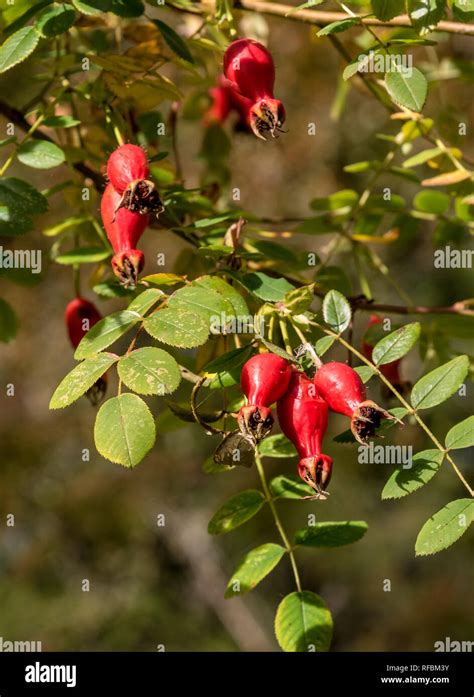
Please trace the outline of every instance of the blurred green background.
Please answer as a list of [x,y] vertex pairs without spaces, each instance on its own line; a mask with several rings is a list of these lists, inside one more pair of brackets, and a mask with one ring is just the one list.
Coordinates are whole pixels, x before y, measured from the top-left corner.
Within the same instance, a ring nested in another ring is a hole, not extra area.
[[[48,403],[53,389],[74,364],[63,321],[63,310],[73,294],[70,269],[46,264],[49,241],[41,237],[41,229],[72,213],[58,195],[51,200],[50,212],[38,221],[37,231],[15,241],[17,248],[43,248],[46,268],[37,285],[14,285],[1,278],[2,294],[15,308],[22,324],[16,340],[0,347],[0,635],[5,640],[41,640],[44,650],[113,650],[154,651],[162,644],[166,650],[277,650],[272,628],[275,606],[294,586],[287,559],[249,597],[223,600],[224,586],[242,555],[261,543],[278,540],[272,519],[265,509],[247,525],[222,538],[210,538],[205,530],[212,513],[232,494],[258,485],[255,469],[206,476],[200,468],[217,443],[193,425],[159,434],[155,449],[133,472],[108,463],[95,452],[92,435],[95,411],[84,398],[65,411],[49,412]],[[414,544],[418,531],[429,516],[451,500],[465,496],[461,484],[446,463],[428,486],[401,501],[380,501],[380,492],[393,467],[389,465],[359,465],[355,446],[334,444],[331,438],[347,427],[343,417],[332,417],[325,450],[334,457],[334,473],[327,502],[282,502],[277,504],[289,530],[306,525],[309,513],[321,520],[366,520],[370,529],[361,542],[343,549],[298,551],[303,587],[321,594],[335,617],[333,651],[433,650],[435,640],[473,640],[474,537],[471,530],[454,547],[433,557],[414,558]],[[396,132],[384,109],[354,85],[339,119],[330,118],[342,65],[336,53],[302,24],[247,15],[242,32],[267,33],[277,66],[277,94],[286,104],[288,133],[268,144],[244,134],[232,135],[231,185],[241,189],[241,207],[263,216],[297,218],[309,215],[308,200],[345,188],[361,189],[363,178],[343,172],[346,163],[383,156],[387,145],[374,137],[377,132]],[[473,296],[472,271],[434,271],[432,228],[426,223],[416,238],[408,237],[380,251],[399,282],[419,304],[448,304],[457,299]],[[472,83],[444,77],[440,68],[426,111],[435,113],[445,131],[452,133],[457,122],[473,123]],[[205,173],[199,154],[203,131],[197,119],[182,119],[179,126],[179,144],[187,187],[198,186]],[[433,431],[442,438],[450,426],[469,415],[473,388],[469,382],[466,397],[457,397],[425,415]],[[166,254],[168,272],[186,244],[165,231],[148,230],[141,244],[148,259],[158,250]],[[28,62],[0,79],[3,100],[14,104],[23,103],[30,87]],[[53,185],[66,176],[59,169],[37,173],[16,163],[8,173],[26,178],[40,188]],[[412,445],[415,451],[430,447],[429,441],[415,426],[392,429],[386,441]],[[468,38],[444,37],[437,51],[440,66],[452,56],[468,58]],[[330,237],[301,237],[287,243],[323,254]],[[425,368],[415,351],[403,363],[404,377],[414,382]],[[396,293],[375,275],[371,280],[378,301],[399,303]],[[456,452],[456,461],[472,483],[474,479],[472,451]],[[265,461],[270,474],[295,471],[294,461]],[[415,189],[409,181],[386,179],[394,191],[410,198]],[[104,314],[122,306],[119,300],[97,302]],[[368,317],[360,312],[354,339],[358,342]],[[462,144],[466,152],[474,152],[471,126]],[[154,414],[163,409],[162,400],[148,400]],[[428,49],[420,49],[417,60],[432,59]],[[455,346],[472,350],[472,336]],[[307,136],[307,123],[316,123],[316,136]],[[6,397],[6,384],[14,384],[15,396]],[[168,15],[175,28],[187,20]],[[15,527],[5,525],[8,514],[15,515]],[[373,383],[369,396],[383,400]],[[81,590],[84,578],[90,581],[90,592]],[[344,37],[354,56],[360,50]],[[157,517],[165,514],[165,526],[157,526]],[[386,579],[391,581],[391,592],[382,590]],[[83,461],[83,449],[90,450],[90,461]],[[331,357],[347,358],[334,350]]]

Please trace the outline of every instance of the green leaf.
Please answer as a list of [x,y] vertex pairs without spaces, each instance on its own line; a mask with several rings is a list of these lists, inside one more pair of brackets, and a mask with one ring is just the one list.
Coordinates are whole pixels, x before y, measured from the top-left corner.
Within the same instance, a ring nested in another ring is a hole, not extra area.
[[[110,11],[118,16],[126,18],[133,18],[141,16],[145,10],[142,0],[111,0]],[[89,0],[88,0],[88,4],[92,4]]]
[[195,286],[207,288],[216,292],[223,296],[231,305],[233,310],[233,314],[237,317],[245,317],[249,315],[249,311],[246,302],[240,293],[231,285],[222,279],[216,276],[203,276],[193,281],[192,285]]
[[71,217],[63,219],[60,222],[42,229],[42,233],[47,237],[55,237],[72,228],[80,228],[83,226],[90,225],[91,221],[90,216],[71,216]]
[[[433,236],[433,245],[436,247],[441,247],[449,242],[453,242],[457,247],[461,246],[465,239],[467,240],[469,234],[468,229],[464,224],[454,220],[440,220],[436,226]],[[435,268],[438,268],[438,258],[439,250],[436,250],[435,255]],[[449,251],[443,249],[441,253],[441,259],[443,259],[445,254]],[[457,255],[459,260],[459,252],[453,250],[455,255]]]
[[181,374],[179,366],[175,359],[168,353],[161,349],[153,347],[144,347],[133,351],[129,354],[120,359],[118,366],[118,374],[126,386],[133,391],[145,395],[159,395],[170,394],[176,390],[181,380]]
[[62,164],[65,160],[65,155],[62,149],[53,143],[42,140],[31,140],[21,144],[17,151],[18,160],[23,164],[30,167],[38,169],[48,169],[56,167]]
[[326,290],[336,290],[345,295],[351,295],[351,283],[345,271],[340,266],[324,266],[319,272],[318,270],[315,280],[319,286]]
[[157,289],[147,289],[139,294],[132,300],[127,309],[138,313],[143,317],[159,300],[163,298],[163,292]]
[[110,299],[110,298],[123,297],[129,297],[132,291],[117,282],[113,281],[104,281],[104,282],[94,285],[93,290],[96,294],[102,297]]
[[169,300],[169,308],[182,308],[196,313],[202,316],[206,321],[208,325],[213,321],[220,321],[221,316],[233,316],[234,313],[232,304],[221,294],[209,288],[188,285],[175,291]]
[[110,10],[111,6],[111,0],[72,0],[72,3],[77,10],[83,14],[88,15],[99,15]]
[[353,369],[358,373],[358,374],[364,384],[366,383],[376,374],[374,370],[369,366],[364,365],[362,366],[358,366]]
[[420,183],[420,177],[414,172],[410,169],[405,169],[396,165],[392,165],[394,166],[389,167],[387,171],[392,174],[401,178],[406,179],[413,182]]
[[450,209],[451,197],[444,193],[435,191],[419,191],[413,200],[413,204],[416,209],[420,211],[436,214],[437,215],[446,213]]
[[[440,220],[436,225],[433,237],[433,245],[438,248],[441,247],[449,242],[453,242],[458,247],[460,247],[464,241],[468,239],[469,232],[467,227],[462,223],[456,221],[446,220]],[[435,268],[438,268],[438,258],[439,250],[436,250],[435,255]],[[443,249],[441,253],[443,258],[448,251]],[[459,253],[457,249],[454,254]]]
[[0,206],[0,235],[7,236],[18,236],[30,231],[33,227],[33,223],[30,217],[19,218],[17,213],[15,213],[5,206]]
[[351,319],[351,308],[348,301],[342,294],[335,290],[330,290],[324,298],[322,306],[323,316],[326,323],[337,333],[341,333],[349,326]]
[[232,497],[216,512],[210,521],[208,527],[209,534],[217,535],[226,533],[231,531],[243,524],[253,517],[261,508],[265,502],[265,498],[261,492],[257,490],[247,490]]
[[402,467],[395,469],[387,481],[380,497],[385,500],[390,499],[398,499],[410,494],[419,489],[432,479],[439,469],[443,460],[443,453],[436,449],[432,449],[418,452],[412,457],[411,467],[406,469]]
[[403,162],[403,167],[412,167],[420,165],[439,156],[444,152],[442,148],[437,147],[424,150],[409,158]]
[[20,179],[13,177],[0,179],[0,206],[5,206],[9,208],[15,216],[38,214],[46,212],[48,208],[48,203],[46,198],[29,183]]
[[350,173],[358,173],[365,172],[372,169],[377,169],[379,165],[379,161],[358,161],[360,162],[355,162],[348,165],[344,166],[344,171]]
[[12,307],[4,300],[0,298],[0,342],[9,343],[16,336],[18,328],[18,322],[17,317]]
[[160,32],[168,45],[179,57],[191,63],[195,62],[193,57],[186,43],[171,27],[161,20],[153,19],[153,22]]
[[392,362],[401,358],[407,354],[418,340],[420,335],[420,325],[417,321],[401,327],[379,341],[373,349],[372,360],[377,365],[383,365]]
[[110,257],[111,251],[102,247],[85,247],[72,250],[56,257],[55,257],[54,261],[59,264],[66,265],[72,265],[90,263],[96,263],[104,260]]
[[359,24],[359,19],[343,19],[345,20],[336,21],[329,24],[317,32],[316,36],[319,37],[328,35],[345,31]]
[[474,20],[474,0],[453,0],[453,13],[456,19],[459,19],[460,21],[471,22]]
[[343,189],[327,197],[311,199],[310,206],[313,210],[320,211],[328,211],[341,213],[349,213],[355,205],[359,199],[357,192],[351,189]]
[[276,613],[275,624],[275,631],[277,640],[281,648],[286,652],[328,651],[331,643],[333,628],[333,621],[329,610],[322,599],[317,595],[309,591],[289,593],[281,602]]
[[412,22],[412,25],[420,35],[428,33],[434,28],[442,18],[444,13],[446,4],[445,0],[407,0],[407,9]]
[[232,471],[235,467],[215,462],[214,456],[212,455],[206,459],[202,466],[202,471],[206,474],[215,474]]
[[231,220],[235,219],[235,213],[231,212],[232,213],[227,213],[219,216],[215,216],[210,218],[202,218],[194,222],[194,228],[200,229],[204,228],[211,227],[220,223]]
[[240,279],[244,286],[258,298],[270,302],[277,302],[282,301],[287,293],[295,288],[294,286],[283,278],[274,278],[262,272],[253,272],[246,274]]
[[271,543],[267,543],[256,548],[247,553],[240,561],[237,567],[228,583],[224,597],[229,598],[241,595],[250,591],[272,571],[277,565],[285,553],[285,548],[280,545]]
[[62,116],[53,116],[46,119],[42,122],[42,125],[48,127],[57,129],[58,128],[70,128],[75,126],[80,125],[81,121],[71,116],[64,115]]
[[232,350],[223,354],[206,365],[204,372],[205,375],[210,377],[211,381],[209,385],[209,389],[219,389],[223,387],[229,387],[239,383],[242,367],[252,354],[253,350],[251,346],[241,348]]
[[2,148],[12,143],[16,143],[17,141],[17,136],[13,135],[6,138],[0,140],[0,148]]
[[408,69],[392,69],[385,77],[385,82],[387,90],[390,96],[395,103],[400,106],[405,107],[415,112],[421,112],[427,96],[428,85],[425,77],[421,71],[416,68]]
[[259,452],[262,457],[287,458],[295,457],[297,455],[294,445],[282,434],[275,434],[264,439],[259,445]]
[[460,449],[474,446],[474,416],[469,416],[469,417],[452,427],[448,433],[445,440],[446,447],[449,449]]
[[40,39],[40,35],[33,26],[27,26],[20,29],[10,36],[0,47],[0,73],[5,72],[14,66],[25,60],[34,50],[38,44]]
[[142,277],[141,281],[154,285],[167,287],[176,285],[184,281],[184,277],[174,274],[162,273],[158,273]]
[[332,346],[336,340],[333,336],[325,336],[316,341],[314,348],[319,358],[326,353]]
[[385,213],[388,211],[398,211],[404,209],[405,205],[405,201],[404,198],[396,194],[392,194],[388,197],[378,194],[371,194],[367,200],[365,208],[372,213]]
[[61,382],[55,391],[50,401],[49,408],[54,409],[65,408],[74,402],[89,390],[95,383],[118,359],[116,355],[109,353],[101,353],[85,360],[74,368]]
[[343,80],[347,81],[352,77],[359,72],[359,70],[369,63],[370,59],[370,54],[364,52],[359,55],[355,60],[353,60],[347,64],[342,73]]
[[246,247],[250,249],[251,253],[255,251],[261,255],[263,260],[270,260],[278,262],[283,262],[292,264],[299,264],[298,256],[291,250],[287,247],[278,243],[268,240],[263,240],[259,239],[255,240],[246,240]]
[[405,0],[372,0],[371,3],[373,11],[376,17],[383,21],[387,21],[405,12]]
[[124,393],[105,402],[101,407],[97,415],[94,430],[96,448],[101,455],[112,462],[131,468],[137,465],[153,447],[156,437],[156,431],[153,417],[148,407],[142,399],[136,395],[128,393]]
[[209,335],[209,326],[202,315],[180,306],[173,308],[171,307],[160,310],[145,320],[144,327],[148,334],[157,339],[163,343],[181,348],[193,348],[201,345],[205,343]]
[[47,38],[59,35],[67,31],[74,23],[76,15],[74,9],[67,5],[63,4],[62,5],[54,4],[56,5],[45,10],[41,14],[37,19],[35,25],[42,35]]
[[112,314],[102,319],[93,326],[83,338],[77,348],[74,357],[78,360],[92,356],[113,343],[122,336],[133,326],[142,320],[138,313],[123,310]]
[[[18,16],[16,15],[16,19],[10,23],[8,25],[4,30],[4,35],[10,35],[28,23],[30,19],[40,12],[46,6],[53,4],[53,0],[42,0],[34,3],[34,5]],[[17,12],[23,10],[21,3],[29,4],[24,0],[20,0],[20,3],[9,1],[11,11],[16,4]],[[5,5],[5,0],[0,1],[0,7]]]
[[292,313],[292,315],[300,314],[308,310],[312,303],[314,298],[314,284],[309,284],[311,285],[302,286],[291,291],[285,295],[284,302],[285,307]]
[[[310,486],[305,484],[298,475],[280,475],[271,480],[270,485],[270,490],[274,498],[295,499],[300,499],[304,497],[314,495],[314,491]],[[262,441],[260,446],[266,441]]]
[[285,350],[278,346],[261,337],[260,340],[267,349],[271,352],[287,361],[291,364],[298,365],[296,358]]
[[467,356],[462,355],[437,368],[421,378],[414,386],[411,393],[411,404],[417,409],[426,409],[437,405],[443,402],[453,395],[463,383],[469,368],[469,361]]
[[323,522],[298,530],[295,534],[295,544],[299,545],[315,547],[337,547],[353,543],[362,538],[368,529],[368,525],[363,521],[338,521],[336,522]]
[[449,503],[436,513],[425,523],[418,536],[416,541],[415,550],[417,556],[430,555],[438,552],[449,547],[461,537],[466,531],[474,519],[474,500],[470,498],[456,500]]

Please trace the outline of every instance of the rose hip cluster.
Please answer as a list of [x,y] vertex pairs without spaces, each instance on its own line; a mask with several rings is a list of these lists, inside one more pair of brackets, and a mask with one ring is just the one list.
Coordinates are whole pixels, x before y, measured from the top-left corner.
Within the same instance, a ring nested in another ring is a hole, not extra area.
[[320,366],[313,380],[292,366],[283,358],[271,353],[254,355],[243,367],[241,375],[241,386],[248,403],[239,410],[238,421],[240,431],[257,443],[270,433],[274,422],[270,407],[276,401],[279,423],[282,431],[295,446],[300,457],[298,468],[299,476],[320,495],[329,484],[332,468],[332,458],[322,452],[322,442],[327,427],[329,410],[349,417],[351,430],[357,441],[363,444],[374,434],[382,419],[394,419],[391,415],[372,401],[366,399],[365,387],[356,371],[346,364],[333,361]]
[[113,248],[112,270],[125,287],[136,285],[138,277],[144,265],[144,254],[136,246],[148,223],[148,214],[153,213],[159,214],[164,208],[154,184],[149,178],[149,168],[146,155],[142,148],[131,144],[119,146],[110,156],[107,165],[107,174],[109,181],[102,197],[101,206],[101,215],[108,238]]
[[204,118],[206,123],[223,123],[231,111],[236,111],[239,117],[238,127],[250,128],[256,136],[265,140],[267,133],[276,138],[276,132],[280,131],[285,119],[285,112],[282,102],[274,98],[273,92],[275,79],[275,69],[272,56],[266,48],[258,42],[250,39],[240,39],[231,43],[224,54],[224,75],[220,77],[217,86],[208,91],[214,102]]

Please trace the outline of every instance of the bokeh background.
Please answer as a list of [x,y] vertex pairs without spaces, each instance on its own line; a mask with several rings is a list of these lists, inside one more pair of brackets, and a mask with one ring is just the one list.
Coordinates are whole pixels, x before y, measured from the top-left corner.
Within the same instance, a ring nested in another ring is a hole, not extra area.
[[[278,541],[270,514],[265,510],[245,526],[222,538],[210,538],[205,529],[212,514],[231,494],[258,485],[256,472],[237,468],[226,474],[206,475],[200,468],[217,443],[192,424],[175,431],[172,418],[161,416],[162,430],[152,453],[132,472],[105,461],[95,452],[92,435],[95,412],[85,398],[64,411],[50,412],[47,404],[56,385],[74,364],[63,321],[63,311],[73,292],[70,269],[46,263],[49,240],[42,238],[41,230],[71,213],[64,201],[56,195],[47,214],[38,220],[37,230],[15,243],[18,248],[43,248],[45,268],[38,283],[13,284],[1,276],[2,295],[15,307],[21,323],[17,339],[0,348],[0,635],[5,640],[41,640],[44,650],[169,650],[230,651],[278,649],[272,627],[274,611],[280,599],[294,587],[286,559],[249,597],[223,600],[225,584],[242,555],[260,543]],[[393,466],[358,464],[356,447],[330,442],[346,425],[342,417],[333,417],[327,439],[336,466],[327,502],[280,502],[278,506],[289,530],[306,525],[309,513],[321,520],[366,520],[370,530],[358,544],[335,550],[300,550],[298,554],[304,588],[321,593],[335,617],[334,651],[391,650],[433,650],[435,640],[474,640],[473,564],[474,538],[470,531],[453,547],[433,557],[414,558],[414,541],[425,520],[450,500],[465,496],[459,481],[446,463],[428,486],[403,500],[381,502],[380,492]],[[383,156],[387,144],[375,137],[378,132],[396,132],[384,109],[354,84],[338,119],[334,104],[342,63],[327,41],[316,40],[310,28],[299,23],[246,15],[241,31],[267,37],[277,65],[277,95],[286,103],[288,133],[272,143],[262,143],[249,134],[231,134],[231,185],[241,189],[241,207],[265,217],[298,218],[309,215],[308,200],[345,188],[361,189],[364,179],[342,171],[347,163]],[[442,305],[473,295],[472,271],[433,270],[432,226],[424,223],[418,236],[403,239],[380,252],[400,283],[419,304]],[[426,113],[434,112],[443,131],[451,136],[460,120],[469,124],[462,148],[474,155],[472,82],[449,69],[452,57],[469,58],[469,38],[443,37],[437,50],[438,72],[431,75],[433,86]],[[195,113],[179,121],[179,143],[186,186],[200,186],[206,166],[199,156],[203,133]],[[471,411],[473,387],[468,383],[467,393],[426,414],[429,425],[439,437]],[[3,100],[20,105],[32,89],[30,61],[0,79]],[[169,272],[186,244],[166,231],[148,231],[142,243],[147,257],[164,250]],[[39,174],[16,163],[8,172],[28,179],[41,189],[61,181],[65,173],[54,169]],[[416,426],[391,430],[386,442],[412,445],[415,452],[431,445]],[[330,237],[289,238],[287,244],[323,254]],[[404,377],[414,382],[424,369],[415,350],[404,362]],[[378,300],[399,303],[396,293],[375,276],[371,280]],[[472,450],[456,452],[456,460],[472,483],[474,476]],[[267,460],[269,474],[293,471],[296,463],[286,460]],[[394,191],[410,198],[415,189],[409,181],[386,179]],[[191,21],[169,12],[165,18],[176,28],[192,31]],[[122,306],[120,300],[97,301],[104,314]],[[368,315],[360,314],[354,340],[361,336]],[[472,335],[455,345],[472,353]],[[154,414],[164,409],[158,397],[149,401]],[[417,61],[433,59],[428,48],[417,52]],[[349,49],[355,56],[360,48],[354,43],[344,35]],[[307,123],[316,123],[316,136],[307,136]],[[14,384],[15,396],[6,397],[6,384]],[[5,525],[8,514],[15,515],[15,527]],[[381,400],[375,383],[369,396]],[[90,592],[81,590],[84,578],[90,581]],[[391,581],[391,592],[384,592],[384,580]],[[158,516],[165,514],[165,526],[157,525]],[[83,461],[83,449],[90,450],[90,460]],[[193,85],[181,84],[191,94]],[[284,232],[285,225],[269,227]]]

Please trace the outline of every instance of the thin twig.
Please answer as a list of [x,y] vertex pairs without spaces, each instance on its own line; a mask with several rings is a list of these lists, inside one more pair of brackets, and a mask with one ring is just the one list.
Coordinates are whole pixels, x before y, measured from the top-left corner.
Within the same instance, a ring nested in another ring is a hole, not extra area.
[[202,418],[199,414],[197,410],[197,406],[196,402],[198,393],[201,388],[208,379],[203,376],[193,387],[191,394],[191,402],[190,400],[191,411],[195,421],[205,429],[207,433],[209,433],[222,436],[225,432],[221,429],[217,429],[206,422]]
[[289,556],[298,592],[302,592],[302,588],[297,565],[293,549],[282,523],[277,510],[271,493],[268,486],[264,469],[259,453],[256,450],[255,455],[255,460],[265,497],[271,510],[275,524]]
[[[263,14],[283,17],[290,20],[302,22],[322,27],[337,21],[343,20],[348,18],[346,13],[342,12],[305,9],[297,10],[289,5],[259,0],[235,0],[235,9],[249,10]],[[386,21],[371,17],[356,15],[360,24],[367,26],[400,28],[405,27],[412,28],[411,18],[405,14]],[[432,31],[474,36],[474,28],[472,24],[441,20]]]

